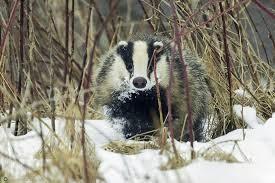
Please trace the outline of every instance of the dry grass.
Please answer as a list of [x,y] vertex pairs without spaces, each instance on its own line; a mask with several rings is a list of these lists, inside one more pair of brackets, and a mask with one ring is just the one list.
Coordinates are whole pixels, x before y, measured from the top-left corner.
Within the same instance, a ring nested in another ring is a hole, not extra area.
[[144,142],[128,142],[114,141],[102,147],[105,149],[105,150],[117,153],[129,155],[137,154],[141,152],[142,150],[147,149],[158,149],[160,148],[158,144],[157,143],[152,141]]
[[[83,160],[81,151],[80,147],[73,150],[64,148],[57,148],[50,150],[46,152],[47,159],[47,163],[43,166],[37,168],[38,172],[34,173],[30,173],[25,176],[25,179],[34,182],[46,181],[49,182],[66,182],[73,181],[78,182],[84,179],[83,174]],[[90,152],[88,161],[87,166],[88,171],[91,182],[95,182],[97,178],[100,179],[100,175],[98,175],[97,170],[100,164],[100,163],[96,158],[94,152]],[[42,152],[36,155],[38,159],[42,159]],[[36,176],[40,174],[42,176]]]
[[178,156],[170,155],[172,156],[168,156],[168,162],[166,164],[162,165],[161,164],[160,170],[164,170],[162,171],[176,169],[181,168],[185,166],[186,166],[191,163],[191,161],[189,158],[188,160],[181,157],[182,156]]
[[198,153],[198,157],[201,158],[202,158],[209,161],[224,161],[228,163],[239,163],[239,162],[236,157],[233,156],[232,153],[228,153],[223,151],[222,149],[216,147],[212,147],[208,149],[204,152]]

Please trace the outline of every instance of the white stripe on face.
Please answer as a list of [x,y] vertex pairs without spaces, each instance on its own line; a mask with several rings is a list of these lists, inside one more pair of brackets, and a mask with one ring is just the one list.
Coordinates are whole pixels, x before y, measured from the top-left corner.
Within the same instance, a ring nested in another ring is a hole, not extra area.
[[142,77],[147,78],[147,68],[149,57],[147,51],[147,47],[148,49],[147,43],[143,41],[136,41],[135,43],[134,41],[133,53],[133,57],[134,75],[133,77],[141,76]]
[[[168,87],[169,81],[169,65],[166,60],[166,55],[162,55],[160,58],[160,59],[157,63],[156,73],[160,86],[165,87],[165,88]],[[155,86],[156,81],[155,80],[155,76],[153,71],[150,75],[151,81]]]
[[107,85],[113,88],[117,88],[116,89],[120,88],[123,83],[128,81],[129,82],[130,77],[123,60],[122,59],[120,55],[114,54],[114,58],[115,60],[110,71],[109,73],[108,71],[108,76],[106,77],[111,78],[107,80]]

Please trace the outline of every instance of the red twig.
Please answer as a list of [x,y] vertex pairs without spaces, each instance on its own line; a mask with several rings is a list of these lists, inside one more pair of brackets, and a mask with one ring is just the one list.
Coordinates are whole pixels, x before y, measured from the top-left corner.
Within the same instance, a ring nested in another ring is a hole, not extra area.
[[[227,33],[226,28],[225,17],[223,13],[222,18],[223,33],[224,51],[224,60],[226,61],[227,67],[228,86],[229,94],[230,109],[230,113],[231,121],[233,118],[233,106],[232,89],[232,80],[231,76],[232,68],[229,56],[229,53],[227,41]],[[220,10],[222,12],[224,11],[223,8],[221,1],[219,4]]]
[[18,5],[19,1],[20,0],[15,0],[14,4],[12,8],[10,17],[8,21],[8,25],[7,23],[6,29],[4,33],[0,48],[0,62],[1,62],[3,54],[4,54],[5,47],[8,33],[9,33],[10,29],[10,28],[12,25],[15,19],[15,12],[17,11],[15,11]]
[[172,107],[172,97],[171,97],[173,86],[173,66],[175,59],[175,52],[176,52],[174,48],[172,48],[172,59],[169,60],[169,83],[167,93],[167,97],[168,115],[168,123],[170,132],[172,147],[177,158],[178,156],[178,154],[175,146],[174,139],[174,131],[173,124]]
[[[156,63],[156,54],[157,50],[155,49],[152,56],[153,63],[153,67],[154,69],[153,68],[154,77],[156,84],[156,91],[157,97],[158,107],[160,122],[161,130],[163,133],[164,123],[162,109],[161,99],[159,98],[161,98],[160,93],[159,81],[158,80],[157,73],[156,68],[157,70]],[[165,141],[164,143],[162,140],[161,145],[162,146],[164,146]],[[161,135],[163,135],[162,132]],[[166,137],[165,138],[166,140]]]
[[172,9],[173,15],[174,25],[175,43],[178,49],[180,61],[182,65],[183,69],[183,76],[185,93],[186,97],[186,101],[188,113],[187,120],[188,120],[189,138],[192,149],[191,154],[191,158],[193,159],[195,154],[194,153],[193,145],[194,139],[193,131],[192,116],[191,97],[189,89],[188,77],[187,70],[187,66],[184,59],[182,51],[181,42],[181,40],[179,28],[177,22],[177,17],[176,8],[173,0],[170,0],[170,4]]
[[65,56],[64,73],[63,80],[64,84],[63,91],[64,93],[66,89],[67,79],[68,72],[69,58],[69,0],[66,0],[65,3]]
[[[86,91],[89,89],[91,80],[93,63],[94,53],[95,55],[95,50],[98,40],[99,42],[100,35],[101,35],[103,31],[105,26],[108,22],[113,17],[113,13],[117,6],[119,1],[116,1],[111,9],[111,11],[109,15],[106,19],[101,25],[100,29],[99,30],[95,36],[95,38],[91,52],[89,62],[87,66],[87,80],[85,81],[83,81],[83,87]],[[84,163],[84,173],[85,181],[86,183],[90,182],[89,180],[89,176],[88,172],[86,152],[85,141],[85,121],[86,111],[89,99],[90,96],[88,92],[85,92],[84,95],[84,102],[82,118],[81,138],[82,150],[83,159]],[[82,68],[85,70],[85,67]],[[85,75],[84,73],[84,75],[83,78]]]
[[[82,149],[84,172],[85,182],[89,182],[89,176],[87,168],[86,147],[85,149],[85,122],[86,110],[86,106],[88,101],[86,101],[87,99],[86,93],[84,93],[84,102],[82,119],[81,138]],[[89,13],[87,23],[86,33],[85,44],[85,51],[84,55],[82,68],[81,79],[78,86],[78,90],[77,95],[75,100],[75,104],[77,101],[79,96],[79,92],[83,84],[85,73],[85,69],[87,57],[88,38],[89,34],[90,24],[91,14],[92,8],[93,7],[89,6]],[[91,1],[93,0],[90,0],[90,6],[92,2]],[[96,42],[93,43],[96,44]]]
[[75,105],[78,100],[79,96],[79,94],[81,87],[83,84],[85,72],[85,68],[87,59],[87,53],[88,41],[90,29],[90,23],[92,11],[92,5],[91,7],[92,1],[93,0],[90,0],[90,4],[88,14],[88,18],[86,24],[86,33],[85,38],[84,49],[85,49],[83,58],[82,63],[82,70],[80,80],[78,84],[77,93],[75,100]]
[[71,9],[72,7],[71,14],[71,19],[72,17],[71,24],[71,54],[73,57],[74,51],[74,40],[75,42],[74,37],[74,22],[75,8],[75,0],[72,0],[72,5]]
[[70,65],[69,69],[70,67],[69,76],[69,81],[71,81],[72,75],[73,64],[72,61],[74,53],[74,48],[75,40],[74,36],[75,38],[74,33],[74,21],[75,17],[74,19],[75,11],[75,0],[72,0],[72,4],[71,7],[72,5],[71,9],[72,7],[71,14],[71,54]]
[[275,14],[273,13],[268,9],[267,10],[267,6],[266,8],[265,5],[258,0],[253,0],[253,4],[254,3],[262,10],[268,14],[271,18],[275,19]]
[[[11,72],[13,70],[12,56],[12,52],[11,35],[9,35],[9,49],[8,47],[9,51],[8,59],[9,63],[9,68]],[[12,101],[11,100],[9,107],[9,116],[11,116],[13,112],[13,106],[14,106]],[[10,73],[10,81],[12,82],[14,81],[13,72]],[[8,9],[8,14],[10,15],[11,8],[9,4],[10,3],[7,3]],[[11,119],[9,119],[8,122],[8,128],[12,127],[11,126]]]
[[[0,98],[1,112],[3,111],[1,110],[5,111],[4,108],[4,97],[2,92],[0,89]],[[2,34],[2,28],[0,25],[0,42],[1,44]]]
[[[19,51],[19,60],[20,60],[18,64],[18,76],[17,93],[18,97],[17,98],[20,103],[20,99],[22,88],[22,80],[23,74],[24,56],[24,2],[26,1],[22,0],[20,2],[20,30]],[[23,132],[21,133],[26,134],[27,132],[27,126],[26,122],[21,121],[20,116],[18,116],[16,120],[14,135],[17,136],[18,134],[18,130],[20,122],[23,127]]]
[[156,84],[156,89],[158,101],[159,111],[160,117],[160,121],[163,125],[163,120],[162,107],[160,99],[160,92],[159,83],[156,70],[157,69],[156,66],[156,52],[154,49],[153,56],[153,67],[154,65],[153,69],[154,67],[153,73],[154,71],[154,76]]
[[30,8],[30,0],[26,0],[26,4],[27,16],[26,20],[27,30],[27,37],[29,38],[30,29],[30,25],[29,21],[31,9]]

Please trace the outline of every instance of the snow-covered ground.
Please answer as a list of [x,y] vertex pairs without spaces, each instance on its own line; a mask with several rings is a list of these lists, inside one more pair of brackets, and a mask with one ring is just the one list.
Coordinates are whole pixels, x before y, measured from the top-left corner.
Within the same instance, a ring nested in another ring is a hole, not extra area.
[[[238,162],[229,163],[225,161],[213,161],[206,160],[201,157],[197,158],[187,165],[177,169],[165,170],[161,170],[160,167],[166,164],[168,160],[167,154],[160,154],[160,150],[146,149],[135,155],[124,155],[104,150],[102,146],[108,143],[112,140],[124,140],[121,134],[118,132],[117,127],[113,127],[106,121],[87,120],[85,128],[89,139],[95,143],[96,153],[97,158],[101,161],[99,169],[99,173],[106,183],[128,183],[133,182],[137,183],[154,182],[168,183],[166,182],[211,183],[275,183],[275,115],[264,123],[256,116],[256,110],[250,107],[243,107],[235,104],[234,109],[237,116],[244,119],[250,128],[243,130],[241,129],[233,131],[226,135],[205,143],[194,143],[194,147],[197,154],[202,154],[214,149],[225,154],[231,154]],[[34,168],[42,163],[33,156],[41,149],[41,139],[39,135],[41,128],[45,137],[51,134],[49,127],[51,123],[49,119],[41,119],[44,124],[40,125],[39,120],[35,119],[33,122],[35,130],[28,133],[27,135],[16,137],[11,134],[9,129],[2,126],[0,128],[0,163],[3,170],[9,174],[18,177],[22,176],[29,170],[15,161],[19,161],[27,166]],[[176,142],[176,146],[179,153],[183,159],[190,159],[190,147],[189,143],[184,143]],[[65,120],[59,118],[56,123],[56,132],[58,136],[64,139]],[[6,156],[14,158],[14,160],[8,159]]]

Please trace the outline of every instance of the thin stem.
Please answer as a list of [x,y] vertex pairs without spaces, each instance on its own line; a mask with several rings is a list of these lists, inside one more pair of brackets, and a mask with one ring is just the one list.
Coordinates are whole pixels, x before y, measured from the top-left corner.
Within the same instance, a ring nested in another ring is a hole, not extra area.
[[84,49],[85,49],[83,58],[82,63],[82,70],[80,80],[78,84],[77,93],[75,100],[75,104],[78,101],[79,95],[80,90],[82,85],[83,85],[85,69],[87,58],[87,53],[88,41],[90,29],[90,24],[92,13],[92,8],[91,3],[92,5],[92,0],[90,0],[90,4],[88,14],[88,18],[86,23],[86,27],[85,44]]
[[[20,101],[20,99],[22,88],[23,67],[24,63],[24,0],[21,0],[20,5],[20,40],[19,50],[20,54],[19,56],[18,73],[18,83],[17,87],[18,101]],[[23,125],[22,132],[23,134],[27,133],[27,124],[19,119],[22,117],[18,116],[17,116],[15,129],[14,134],[16,137],[18,134],[19,126],[20,120],[21,122],[22,127]]]
[[74,43],[75,45],[74,35],[75,31],[74,33],[74,22],[75,6],[75,0],[72,0],[72,5],[71,9],[72,7],[71,14],[71,53],[70,66],[69,77],[69,81],[71,81],[72,75],[72,67],[73,69],[72,61],[74,53],[74,45],[75,47]]
[[[233,105],[232,88],[232,78],[231,76],[232,68],[229,56],[229,52],[228,48],[227,39],[226,22],[224,14],[222,16],[223,37],[224,47],[224,59],[226,62],[227,66],[227,70],[228,88],[229,92],[230,112],[230,117],[232,121],[233,119]],[[219,4],[220,10],[222,12],[224,11],[223,8],[221,1]]]
[[188,75],[187,72],[187,66],[184,59],[182,51],[181,42],[181,38],[179,28],[177,22],[177,17],[176,8],[173,0],[170,0],[170,4],[172,9],[173,14],[174,26],[174,37],[175,43],[178,49],[179,57],[181,63],[183,68],[183,73],[182,77],[183,77],[186,101],[187,109],[188,113],[187,120],[188,120],[189,138],[192,150],[191,151],[191,158],[194,159],[195,155],[193,142],[194,142],[193,126],[192,121],[192,112],[191,101],[191,97],[189,89]]
[[157,99],[159,109],[158,109],[159,111],[159,115],[161,128],[162,130],[164,126],[163,121],[163,116],[162,109],[161,100],[159,83],[156,71],[157,67],[156,69],[156,51],[154,50],[153,54],[152,58],[153,56],[153,65],[154,71],[153,69],[154,74],[154,78],[156,83],[156,87]]
[[275,19],[275,14],[270,11],[263,3],[258,0],[253,0],[253,4],[254,2],[259,8],[265,12],[273,19]]
[[16,13],[15,12],[17,11],[15,11],[18,5],[19,1],[20,0],[15,0],[15,2],[12,8],[9,20],[8,19],[8,23],[5,31],[3,37],[0,47],[0,62],[1,64],[4,53],[7,37],[8,34],[10,30],[12,25],[14,22]]
[[170,132],[171,140],[172,145],[174,153],[175,153],[176,158],[178,158],[178,154],[176,148],[174,140],[174,128],[173,124],[172,107],[172,98],[173,80],[173,66],[175,59],[175,50],[176,49],[172,48],[172,59],[169,60],[169,83],[167,93],[167,98],[168,116],[168,123]]
[[64,73],[63,81],[64,83],[63,92],[65,92],[67,83],[68,68],[69,60],[69,0],[66,0],[65,3],[65,56]]

